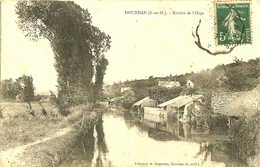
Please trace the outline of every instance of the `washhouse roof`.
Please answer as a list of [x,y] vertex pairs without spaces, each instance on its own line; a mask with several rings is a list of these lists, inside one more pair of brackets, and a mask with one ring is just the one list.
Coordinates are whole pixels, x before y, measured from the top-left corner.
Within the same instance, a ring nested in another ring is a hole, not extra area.
[[143,103],[148,100],[149,100],[149,97],[146,97],[137,102],[132,105],[136,106],[141,105]]
[[248,115],[248,116],[253,114],[258,110],[260,110],[260,85],[257,86],[257,87],[252,90],[247,92],[243,94],[235,100],[231,102],[231,103],[220,110],[216,112],[227,116],[235,116],[240,117],[244,115]]

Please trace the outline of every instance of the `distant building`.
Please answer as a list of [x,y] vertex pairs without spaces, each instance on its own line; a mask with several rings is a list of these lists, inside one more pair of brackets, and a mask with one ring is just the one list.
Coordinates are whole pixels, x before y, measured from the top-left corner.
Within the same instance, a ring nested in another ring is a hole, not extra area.
[[131,89],[130,87],[124,87],[122,88],[121,89],[121,93]]
[[177,81],[159,81],[158,84],[158,86],[170,88],[175,87],[180,87],[181,86],[179,82]]
[[190,80],[188,80],[186,85],[187,85],[188,88],[194,88],[194,83]]

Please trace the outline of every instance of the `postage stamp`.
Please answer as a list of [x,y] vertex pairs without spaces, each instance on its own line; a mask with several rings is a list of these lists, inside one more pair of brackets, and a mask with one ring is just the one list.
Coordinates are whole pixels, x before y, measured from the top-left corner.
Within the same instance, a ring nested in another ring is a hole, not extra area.
[[217,45],[230,45],[247,44],[251,44],[252,42],[251,26],[250,7],[250,2],[245,1],[243,2],[226,1],[222,2],[216,2],[215,5],[216,14],[215,16],[216,30],[217,40],[216,38]]

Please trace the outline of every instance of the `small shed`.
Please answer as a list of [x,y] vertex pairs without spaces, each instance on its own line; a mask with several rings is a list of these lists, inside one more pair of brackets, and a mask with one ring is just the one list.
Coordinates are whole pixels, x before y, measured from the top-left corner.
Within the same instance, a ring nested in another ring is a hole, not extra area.
[[149,100],[151,98],[148,97],[146,97],[142,99],[133,104],[133,108],[138,111],[142,110],[140,109],[143,108],[143,103]]
[[170,100],[158,105],[159,108],[163,108],[165,110],[170,110],[171,109],[170,106],[175,103],[181,100],[188,98],[190,96],[179,96],[175,98]]
[[177,119],[189,122],[190,120],[191,119],[187,116],[189,115],[188,112],[188,108],[191,104],[195,104],[193,103],[204,96],[202,95],[196,95],[192,96],[188,96],[187,98],[177,101],[177,102],[172,104],[171,107],[176,108],[177,112]]
[[160,108],[162,108],[167,111],[167,113],[175,114],[177,115],[177,119],[179,119],[179,120],[183,118],[183,115],[187,115],[187,110],[188,106],[194,102],[195,101],[204,96],[200,95],[195,95],[193,96],[180,96],[171,100],[168,101],[157,106]]
[[257,113],[255,112],[260,110],[260,85],[257,86],[257,87],[252,90],[247,92],[243,94],[238,98],[217,112],[218,113],[227,116],[229,121],[229,127],[233,124],[234,120],[236,120],[243,116],[245,116],[247,117]]
[[190,97],[188,96],[181,96],[177,97],[173,99],[170,100],[158,105],[159,108],[163,110],[163,114],[167,116],[168,117],[169,115],[173,115],[177,114],[177,110],[178,111],[174,105],[175,104],[188,98]]

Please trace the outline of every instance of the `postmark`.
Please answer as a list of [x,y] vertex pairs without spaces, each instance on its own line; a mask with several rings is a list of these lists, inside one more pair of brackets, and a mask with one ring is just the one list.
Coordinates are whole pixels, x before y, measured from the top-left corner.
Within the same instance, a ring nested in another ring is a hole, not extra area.
[[247,1],[236,2],[232,1],[233,2],[227,1],[223,1],[219,2],[215,2],[215,9],[216,37],[217,35],[216,41],[217,45],[232,45],[247,44],[251,44],[252,42],[252,33],[251,29],[252,29],[251,25],[250,8],[251,3]]

